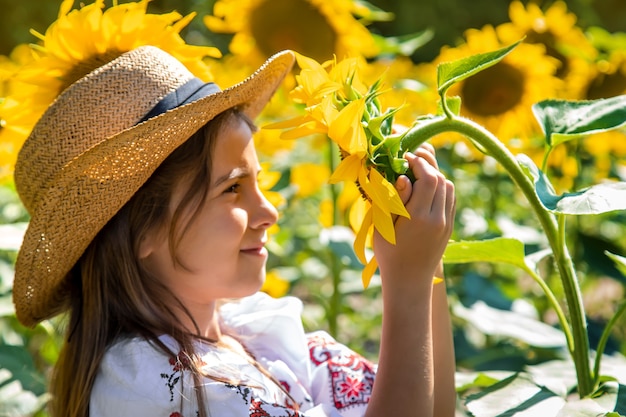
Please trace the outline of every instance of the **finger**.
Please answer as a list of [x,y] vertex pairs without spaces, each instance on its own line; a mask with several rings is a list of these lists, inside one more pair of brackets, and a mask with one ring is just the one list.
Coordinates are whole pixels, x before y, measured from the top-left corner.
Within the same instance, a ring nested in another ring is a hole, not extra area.
[[440,213],[442,216],[447,218],[449,211],[448,207],[448,203],[452,196],[447,194],[447,182],[444,176],[438,170],[436,176],[436,186],[430,210],[431,210],[431,213],[438,214]]
[[424,159],[432,166],[437,169],[439,169],[438,163],[434,153],[431,152],[427,149],[421,147],[416,150],[415,154],[419,157],[423,158]]
[[422,149],[426,151],[434,156],[436,156],[436,152],[434,146],[431,144],[427,142],[423,142],[418,148],[419,149],[417,150]]
[[438,177],[443,175],[422,158],[413,155],[408,157],[409,161],[409,165],[412,169],[412,171],[417,179],[413,184],[411,196],[406,205],[407,209],[410,213],[415,212],[429,213],[432,209],[433,199],[437,189]]
[[407,205],[406,204],[410,198],[412,185],[408,177],[402,174],[397,180],[395,186],[401,200],[403,204]]
[[[412,186],[411,182],[407,176],[401,175],[396,182],[395,187],[402,202],[406,206],[412,192]],[[392,214],[392,221],[395,223],[398,217],[398,214]]]

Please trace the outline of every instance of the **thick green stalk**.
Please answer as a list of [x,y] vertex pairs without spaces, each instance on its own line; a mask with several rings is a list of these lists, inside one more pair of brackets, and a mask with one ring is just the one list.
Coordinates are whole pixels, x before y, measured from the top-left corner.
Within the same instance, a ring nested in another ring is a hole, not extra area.
[[463,134],[475,143],[489,155],[498,161],[507,172],[514,182],[524,194],[537,217],[549,242],[563,285],[569,312],[570,322],[570,328],[575,346],[569,346],[571,355],[575,364],[578,383],[578,392],[581,398],[586,397],[593,392],[593,379],[591,373],[589,358],[589,346],[586,321],[582,301],[582,297],[576,276],[575,269],[565,243],[560,236],[559,229],[555,216],[544,208],[535,191],[534,185],[530,178],[526,175],[511,152],[504,145],[501,141],[483,127],[468,119],[448,114],[421,121],[409,130],[403,140],[402,148],[406,150],[413,150],[430,138],[439,134],[452,131]]

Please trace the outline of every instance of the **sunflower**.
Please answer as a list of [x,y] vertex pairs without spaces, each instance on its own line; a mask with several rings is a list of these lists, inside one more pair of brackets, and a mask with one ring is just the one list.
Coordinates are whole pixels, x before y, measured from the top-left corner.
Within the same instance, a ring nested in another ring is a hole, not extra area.
[[187,45],[178,33],[195,17],[193,13],[184,17],[176,12],[161,14],[147,14],[148,0],[118,4],[115,0],[113,6],[104,11],[104,0],[97,0],[91,4],[72,10],[73,0],[65,0],[61,3],[58,19],[49,26],[44,34],[33,32],[40,40],[41,44],[34,47],[38,57],[32,65],[25,66],[20,73],[20,80],[40,87],[38,93],[32,96],[30,105],[37,110],[45,109],[63,89],[98,67],[137,47],[149,44],[160,48],[177,58],[194,74],[206,81],[212,78],[207,66],[203,63],[203,57],[220,57],[219,49],[212,47]]
[[[542,45],[522,43],[512,52],[496,64],[454,85],[449,91],[450,96],[459,96],[462,102],[461,114],[484,126],[504,142],[517,138],[524,139],[531,138],[540,132],[539,126],[536,122],[531,110],[532,104],[544,99],[554,97],[557,90],[562,83],[554,74],[556,64],[554,58],[547,56]],[[471,29],[465,32],[466,42],[455,48],[444,47],[433,64],[437,64],[495,50],[505,46],[498,37],[494,28],[488,25],[481,30]]]
[[61,3],[58,19],[49,26],[44,34],[33,32],[40,40],[40,44],[17,47],[12,56],[16,68],[8,82],[11,87],[6,97],[0,99],[0,132],[2,143],[0,150],[1,176],[10,175],[19,149],[40,116],[58,95],[67,87],[96,68],[139,46],[154,45],[175,56],[195,75],[207,81],[212,79],[209,67],[204,63],[203,57],[221,57],[219,50],[213,47],[187,45],[179,33],[195,15],[191,14],[184,17],[176,12],[164,14],[150,14],[146,12],[148,0],[118,4],[116,0],[111,8],[104,10],[104,0],[97,0],[91,4],[72,10],[73,0],[65,0]]
[[14,48],[9,57],[0,56],[0,182],[4,182],[10,179],[12,174],[19,149],[35,123],[39,115],[27,107],[20,105],[24,98],[33,93],[33,87],[19,82],[15,78],[21,67],[32,60],[32,54],[28,45],[22,44]]
[[544,13],[537,4],[529,3],[525,6],[518,0],[511,2],[509,9],[509,16],[511,21],[497,26],[496,31],[504,43],[511,43],[525,37],[524,43],[539,44],[545,46],[546,54],[558,60],[556,76],[563,80],[562,90],[558,91],[559,97],[566,99],[580,99],[591,64],[598,52],[583,32],[581,28],[576,25],[577,17],[568,11],[566,3],[562,1],[555,1]]
[[375,228],[388,241],[395,244],[394,215],[409,216],[393,184],[395,175],[402,170],[406,161],[398,154],[400,137],[391,135],[391,123],[395,110],[381,111],[379,97],[381,84],[376,82],[370,89],[360,80],[359,69],[364,62],[357,58],[352,58],[320,64],[313,59],[297,54],[298,64],[302,70],[297,77],[298,85],[293,91],[294,100],[306,106],[305,115],[283,122],[276,123],[270,127],[290,129],[284,132],[284,136],[293,139],[311,134],[324,133],[340,148],[342,160],[329,178],[330,183],[344,182],[357,184],[363,198],[362,204],[358,204],[358,220],[351,216],[351,224],[357,232],[354,244],[355,253],[365,267],[362,273],[363,284],[366,288],[377,267],[377,260],[373,257],[367,258],[366,247]]
[[379,52],[373,36],[357,18],[373,19],[375,14],[355,0],[218,0],[214,6],[213,15],[204,16],[204,23],[212,32],[234,34],[229,46],[231,53],[244,57],[255,65],[276,52],[285,49],[290,49],[321,62],[328,60],[335,56],[342,58],[355,55],[374,56]]

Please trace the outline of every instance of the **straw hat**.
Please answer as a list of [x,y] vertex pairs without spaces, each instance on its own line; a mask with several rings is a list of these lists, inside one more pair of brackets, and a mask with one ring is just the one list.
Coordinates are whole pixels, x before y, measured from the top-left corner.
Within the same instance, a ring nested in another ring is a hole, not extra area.
[[[72,84],[50,106],[36,125],[20,151],[15,169],[15,182],[18,193],[31,217],[16,263],[13,296],[18,319],[26,326],[32,326],[65,310],[68,305],[67,275],[94,237],[143,184],[168,155],[217,114],[237,105],[251,118],[258,116],[293,65],[294,55],[289,50],[276,54],[246,80],[222,91],[213,84],[201,85],[198,91],[180,105],[189,93],[189,87],[198,81],[180,62],[160,49],[150,46],[144,46],[123,54]],[[174,98],[174,103],[161,108]],[[144,120],[153,113],[159,114]]]

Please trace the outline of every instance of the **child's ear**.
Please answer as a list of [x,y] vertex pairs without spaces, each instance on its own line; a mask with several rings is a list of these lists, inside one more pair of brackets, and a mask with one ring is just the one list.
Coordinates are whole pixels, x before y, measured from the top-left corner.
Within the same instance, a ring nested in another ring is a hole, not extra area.
[[158,234],[154,230],[145,234],[141,239],[139,243],[138,255],[139,259],[144,259],[148,257],[155,249],[157,244],[157,240]]

